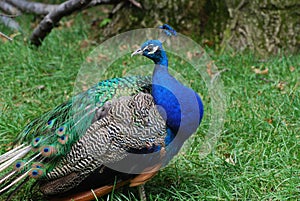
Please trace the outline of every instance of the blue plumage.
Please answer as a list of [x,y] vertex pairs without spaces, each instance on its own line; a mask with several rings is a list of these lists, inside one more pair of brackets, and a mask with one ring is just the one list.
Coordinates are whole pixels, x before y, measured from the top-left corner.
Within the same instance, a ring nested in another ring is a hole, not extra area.
[[[176,155],[185,141],[187,139],[196,131],[202,119],[204,111],[202,101],[199,95],[191,89],[183,85],[172,76],[169,74],[168,67],[168,58],[166,53],[162,46],[161,40],[149,40],[142,44],[140,49],[136,50],[132,55],[140,54],[152,60],[155,64],[154,71],[152,77],[152,95],[161,115],[165,120],[168,127],[166,139],[165,138],[166,145],[172,144],[168,147],[167,145],[167,156],[164,160],[164,164],[168,163],[174,155]],[[168,24],[166,28],[170,28]]]
[[169,74],[168,67],[168,59],[165,51],[162,46],[162,43],[158,40],[148,40],[142,45],[140,49],[136,50],[132,55],[140,54],[154,61],[155,65],[154,71],[152,77],[152,95],[157,106],[161,106],[159,110],[161,115],[165,118],[168,126],[172,131],[176,133],[180,130],[184,130],[184,136],[185,134],[187,139],[191,134],[195,132],[199,125],[203,116],[203,105],[201,99],[198,94],[191,89],[183,85],[178,81],[171,75]]

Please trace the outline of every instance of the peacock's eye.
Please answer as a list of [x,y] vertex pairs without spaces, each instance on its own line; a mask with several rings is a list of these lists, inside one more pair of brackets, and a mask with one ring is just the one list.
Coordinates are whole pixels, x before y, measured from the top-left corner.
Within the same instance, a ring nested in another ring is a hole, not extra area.
[[152,44],[150,44],[150,46],[149,44],[147,49],[151,52],[153,51],[153,47],[154,48]]

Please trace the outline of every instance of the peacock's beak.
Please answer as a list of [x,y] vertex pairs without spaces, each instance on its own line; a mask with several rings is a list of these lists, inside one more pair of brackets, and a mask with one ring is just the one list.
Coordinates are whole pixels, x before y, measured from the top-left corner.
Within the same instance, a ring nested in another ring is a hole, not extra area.
[[136,55],[142,55],[143,54],[143,50],[139,48],[140,49],[138,49],[131,54],[131,58],[132,57]]

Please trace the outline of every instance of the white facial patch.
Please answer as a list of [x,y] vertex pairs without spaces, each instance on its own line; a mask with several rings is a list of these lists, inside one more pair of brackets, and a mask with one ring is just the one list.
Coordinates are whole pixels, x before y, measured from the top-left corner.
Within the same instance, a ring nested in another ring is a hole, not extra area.
[[148,54],[154,54],[159,48],[159,46],[154,46],[151,44],[147,46],[143,49],[143,51],[148,50],[149,51]]
[[148,50],[148,46],[147,46],[145,47],[144,47],[143,51],[142,49],[143,53],[147,48]]

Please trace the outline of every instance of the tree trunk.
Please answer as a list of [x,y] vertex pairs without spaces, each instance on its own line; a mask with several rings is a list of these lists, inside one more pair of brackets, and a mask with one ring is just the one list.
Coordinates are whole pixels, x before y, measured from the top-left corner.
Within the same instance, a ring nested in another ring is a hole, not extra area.
[[165,23],[167,23],[174,27],[180,32],[184,34],[194,33],[196,34],[200,33],[201,25],[206,19],[201,16],[205,16],[205,12],[203,11],[206,0],[143,0],[139,0],[142,6],[142,9],[140,9],[127,2],[128,3],[123,4],[121,8],[115,9],[112,14],[112,20],[110,24],[106,27],[104,32],[105,36],[111,36],[124,31],[131,30],[134,28],[138,28],[147,27],[147,28],[156,27]]
[[298,0],[226,0],[226,4],[228,8],[230,19],[227,24],[227,27],[224,33],[223,44],[227,44],[236,49],[242,49],[249,48],[261,54],[272,53],[277,53],[281,51],[295,52],[300,49],[300,1]]
[[208,40],[210,44],[215,44],[220,48],[225,49],[229,47],[238,50],[250,49],[262,55],[284,51],[294,52],[300,49],[300,0],[215,0],[145,0],[139,1],[142,5],[142,9],[125,4],[119,6],[112,15],[112,20],[104,31],[104,36],[109,36],[135,28],[148,27],[154,27],[164,23],[168,23],[181,33],[185,34],[200,42],[199,37],[193,37],[200,35]]

